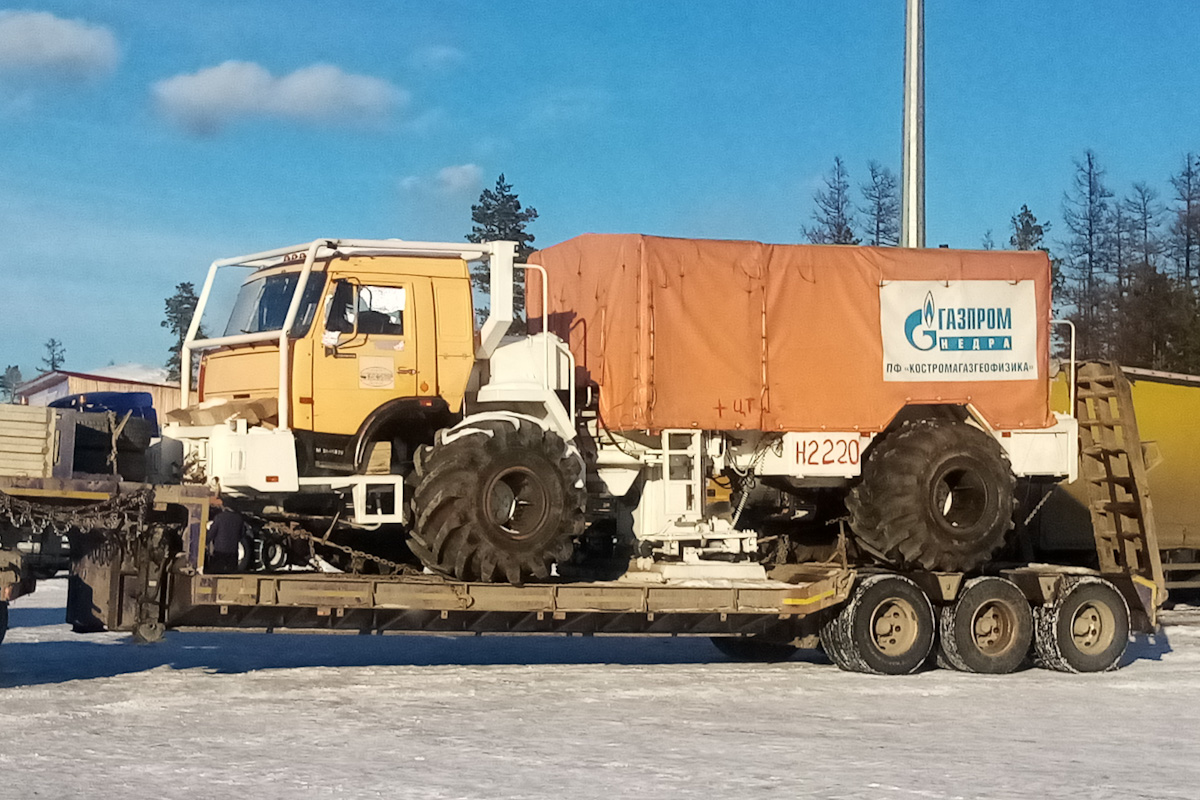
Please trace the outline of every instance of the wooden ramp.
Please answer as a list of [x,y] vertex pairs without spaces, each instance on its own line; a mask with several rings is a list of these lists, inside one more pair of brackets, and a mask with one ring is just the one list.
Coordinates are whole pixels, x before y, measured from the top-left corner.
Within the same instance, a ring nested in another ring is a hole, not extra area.
[[1155,530],[1144,457],[1133,406],[1129,381],[1115,364],[1101,362],[1087,362],[1080,366],[1077,376],[1076,417],[1079,423],[1081,478],[1086,487],[1100,571],[1119,585],[1124,585],[1138,597],[1141,607],[1154,625],[1158,608],[1165,599],[1166,589]]

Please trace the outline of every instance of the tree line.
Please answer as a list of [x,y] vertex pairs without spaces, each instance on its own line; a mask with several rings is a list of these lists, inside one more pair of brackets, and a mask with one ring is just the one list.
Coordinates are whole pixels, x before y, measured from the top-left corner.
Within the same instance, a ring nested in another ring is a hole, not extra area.
[[[1096,153],[1088,149],[1074,164],[1071,183],[1064,191],[1062,202],[1063,239],[1050,241],[1051,222],[1039,219],[1025,204],[1009,218],[1005,249],[1043,251],[1051,258],[1056,315],[1075,323],[1079,358],[1113,360],[1123,365],[1194,374],[1200,373],[1200,156],[1187,152],[1161,189],[1145,181],[1135,181],[1117,196]],[[812,224],[802,226],[803,235],[812,243],[894,246],[898,240],[900,213],[899,187],[895,174],[875,161],[868,163],[868,177],[855,196],[845,164],[839,156],[813,196]],[[996,248],[992,229],[982,236],[982,249]]]

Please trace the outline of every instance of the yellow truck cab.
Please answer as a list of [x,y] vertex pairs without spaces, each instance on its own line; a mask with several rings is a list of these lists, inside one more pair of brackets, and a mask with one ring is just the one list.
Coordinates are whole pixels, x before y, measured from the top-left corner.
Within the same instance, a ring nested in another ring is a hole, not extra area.
[[[313,261],[289,335],[287,415],[296,437],[300,475],[361,471],[375,441],[393,445],[393,460],[410,460],[414,439],[425,440],[460,411],[474,359],[473,310],[467,261],[452,254],[444,257],[397,255],[328,255]],[[256,341],[222,346],[203,354],[198,388],[201,403],[285,402],[279,394],[280,342]],[[279,264],[257,269],[243,282],[222,336],[229,337],[281,330],[301,274],[305,252],[283,255]]]

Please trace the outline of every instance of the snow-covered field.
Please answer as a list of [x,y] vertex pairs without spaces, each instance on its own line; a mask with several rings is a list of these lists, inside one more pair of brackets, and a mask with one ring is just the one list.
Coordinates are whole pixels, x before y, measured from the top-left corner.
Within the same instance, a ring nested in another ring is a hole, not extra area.
[[66,581],[59,577],[12,605],[9,636],[0,649],[0,797],[242,798],[369,797],[406,798],[831,797],[854,798],[1198,798],[1200,786],[1200,611],[1173,611],[1164,635],[1132,644],[1127,666],[1115,673],[1074,677],[1035,670],[994,678],[937,670],[902,678],[844,674],[813,653],[777,666],[727,662],[705,639],[377,637],[172,633],[158,645],[138,646],[123,634],[73,635],[61,621]]

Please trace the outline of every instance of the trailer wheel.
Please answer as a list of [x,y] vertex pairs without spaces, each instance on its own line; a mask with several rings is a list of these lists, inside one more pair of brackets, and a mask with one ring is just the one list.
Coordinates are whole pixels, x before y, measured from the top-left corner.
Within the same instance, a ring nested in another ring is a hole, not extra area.
[[769,663],[789,660],[799,649],[792,645],[776,641],[764,640],[758,637],[711,637],[712,643],[724,656],[736,661]]
[[828,655],[842,669],[863,673],[896,675],[909,674],[920,668],[929,656],[934,643],[936,624],[931,602],[915,583],[903,576],[883,574],[869,576],[861,581],[845,604],[827,625],[822,637]]
[[288,551],[286,543],[280,539],[263,539],[261,547],[262,564],[264,571],[273,572],[283,569],[288,564]]
[[161,641],[165,632],[165,627],[161,622],[155,621],[148,622],[140,622],[136,624],[132,632],[132,637],[137,644],[152,644]]
[[821,627],[819,631],[819,640],[821,649],[833,664],[846,671],[853,671],[850,661],[842,644],[838,626],[838,614],[829,617]]
[[943,607],[940,614],[938,663],[960,671],[977,673],[1002,674],[1016,670],[1029,654],[1033,638],[1033,614],[1028,601],[1013,582],[997,577],[978,577],[967,582],[954,603]]
[[236,568],[236,572],[241,573],[251,572],[254,566],[255,545],[255,540],[251,528],[247,525],[244,530],[238,541]]
[[851,527],[861,547],[889,565],[939,571],[969,571],[983,565],[1004,544],[1007,533],[1012,529],[1015,503],[1015,479],[1002,448],[990,435],[965,423],[919,420],[906,422],[898,431],[886,435],[871,451],[863,467],[862,478],[846,497]]
[[1128,645],[1129,631],[1129,610],[1124,597],[1110,582],[1093,576],[1067,578],[1056,602],[1034,609],[1036,650],[1038,662],[1046,668],[1063,672],[1100,672],[1116,669]]
[[439,433],[435,443],[416,458],[417,487],[413,496],[413,523],[409,535],[409,547],[429,569],[467,581],[506,581],[515,584],[550,577],[552,565],[569,560],[584,525],[583,514],[585,502],[583,463],[576,450],[557,435],[526,419],[506,418],[480,421]]

